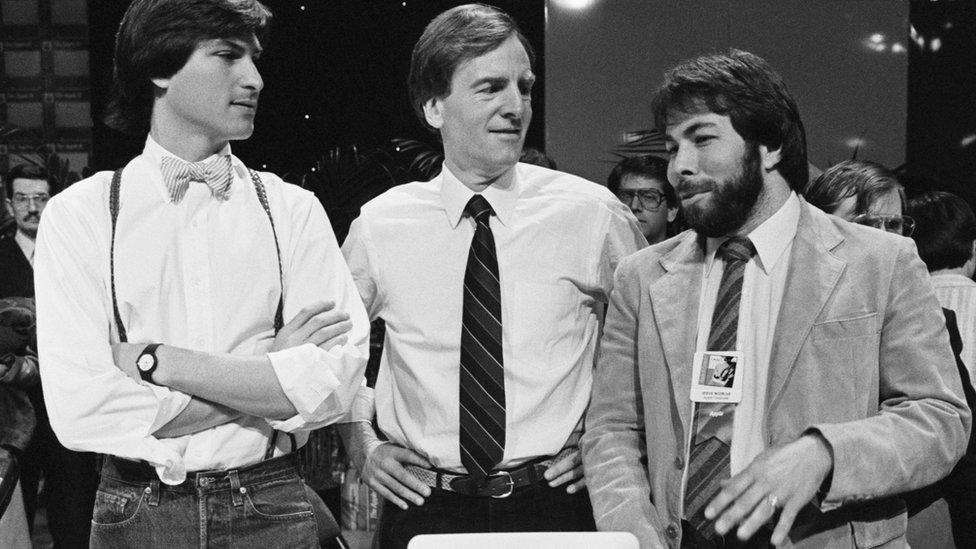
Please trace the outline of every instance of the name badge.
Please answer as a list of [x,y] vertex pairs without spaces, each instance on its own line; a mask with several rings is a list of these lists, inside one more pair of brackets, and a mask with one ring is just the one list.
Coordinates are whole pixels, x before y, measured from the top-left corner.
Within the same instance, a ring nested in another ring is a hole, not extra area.
[[741,351],[701,351],[695,353],[691,389],[691,400],[695,402],[714,403],[739,403],[742,398],[742,387],[744,375],[744,357]]

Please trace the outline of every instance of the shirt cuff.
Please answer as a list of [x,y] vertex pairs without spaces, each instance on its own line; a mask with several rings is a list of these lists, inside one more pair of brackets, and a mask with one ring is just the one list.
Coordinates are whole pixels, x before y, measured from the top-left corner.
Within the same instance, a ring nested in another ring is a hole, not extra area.
[[[323,409],[329,396],[335,393],[340,388],[341,383],[324,357],[342,360],[330,351],[325,351],[311,344],[305,344],[300,346],[269,353],[268,357],[282,389],[297,411],[297,416],[281,422],[269,422],[273,427],[286,431],[289,423],[313,423],[321,420],[324,413],[328,411]],[[280,423],[280,427],[275,424]]]
[[169,485],[177,485],[183,483],[187,478],[187,472],[185,464],[181,456],[176,452],[157,441],[153,454],[163,459],[161,464],[152,460],[150,463],[156,471],[158,476],[163,483]]
[[158,403],[157,412],[155,417],[146,435],[152,435],[157,431],[176,417],[188,406],[191,400],[190,395],[161,386],[146,382],[142,383],[152,390]]

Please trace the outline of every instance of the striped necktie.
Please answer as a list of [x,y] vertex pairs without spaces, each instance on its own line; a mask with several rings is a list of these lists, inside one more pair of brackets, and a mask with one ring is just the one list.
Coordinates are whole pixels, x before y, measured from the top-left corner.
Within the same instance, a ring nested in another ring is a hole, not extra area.
[[501,461],[504,451],[506,418],[502,339],[500,286],[495,245],[489,221],[493,211],[489,203],[480,195],[473,195],[464,211],[476,221],[476,230],[469,249],[464,282],[460,360],[460,421],[459,438],[461,461],[470,476],[481,480]]
[[190,182],[199,182],[204,183],[210,188],[212,196],[222,201],[228,199],[232,178],[231,155],[221,155],[207,161],[197,162],[188,162],[169,156],[164,156],[161,161],[161,171],[170,196],[174,203],[179,203],[185,195]]
[[[732,438],[734,403],[697,403],[694,408],[692,432],[685,496],[684,516],[703,538],[718,543],[722,538],[714,531],[714,521],[705,518],[704,509],[721,489],[720,481],[730,478],[730,446]],[[723,257],[725,264],[711,321],[707,350],[714,351],[731,351],[735,349],[743,279],[746,265],[756,251],[750,240],[744,237],[733,237],[722,244],[717,252]]]

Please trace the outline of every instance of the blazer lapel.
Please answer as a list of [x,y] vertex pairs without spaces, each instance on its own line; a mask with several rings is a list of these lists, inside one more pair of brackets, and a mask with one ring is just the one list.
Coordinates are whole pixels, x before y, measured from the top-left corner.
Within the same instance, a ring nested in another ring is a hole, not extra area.
[[833,292],[846,265],[845,261],[830,253],[844,239],[828,220],[819,217],[827,214],[810,211],[814,208],[801,199],[801,214],[790,257],[790,264],[770,354],[770,379],[766,395],[767,409],[771,409],[782,390],[795,364],[801,346],[806,340],[815,321]]
[[[697,322],[704,256],[703,249],[693,232],[689,232],[689,238],[658,260],[666,273],[650,285],[649,294],[673,388],[673,393],[680,403],[685,395],[690,395],[690,385],[697,330]],[[682,420],[687,425],[690,420],[690,407],[678,406]]]

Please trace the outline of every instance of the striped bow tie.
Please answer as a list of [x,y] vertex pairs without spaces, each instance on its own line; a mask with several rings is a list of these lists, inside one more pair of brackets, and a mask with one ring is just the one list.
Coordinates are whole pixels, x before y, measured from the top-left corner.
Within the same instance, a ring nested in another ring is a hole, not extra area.
[[208,161],[202,162],[188,162],[172,157],[163,157],[161,163],[162,175],[168,191],[174,203],[179,203],[186,193],[190,182],[199,182],[204,183],[210,188],[212,196],[222,201],[228,199],[232,178],[231,156],[227,155],[222,155]]

